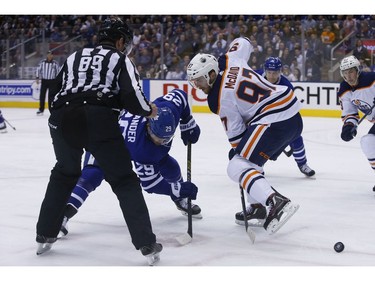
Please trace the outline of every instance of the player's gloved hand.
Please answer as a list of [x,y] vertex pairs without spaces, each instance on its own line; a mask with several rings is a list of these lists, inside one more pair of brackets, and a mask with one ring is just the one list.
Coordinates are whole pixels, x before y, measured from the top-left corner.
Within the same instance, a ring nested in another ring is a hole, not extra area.
[[173,201],[176,201],[182,198],[191,198],[189,199],[195,200],[197,196],[198,190],[197,186],[194,183],[190,182],[178,182],[174,183],[171,183],[171,197]]
[[351,122],[347,122],[343,124],[341,135],[341,139],[347,142],[353,139],[357,134],[357,129],[355,125]]
[[198,125],[199,124],[196,124],[195,120],[191,114],[187,119],[183,120],[180,121],[180,122],[181,140],[182,138],[184,144],[186,145],[190,142],[191,143],[195,143],[198,141],[200,134],[200,129]]

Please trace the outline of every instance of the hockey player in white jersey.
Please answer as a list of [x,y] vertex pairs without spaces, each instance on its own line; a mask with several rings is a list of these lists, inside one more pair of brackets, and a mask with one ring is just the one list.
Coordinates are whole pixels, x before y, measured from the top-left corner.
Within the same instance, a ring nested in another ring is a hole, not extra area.
[[[361,72],[360,62],[355,56],[351,55],[342,59],[340,66],[340,73],[344,81],[341,82],[338,92],[338,96],[342,111],[341,117],[343,122],[343,125],[341,135],[342,140],[347,142],[353,139],[357,134],[357,128],[359,120],[359,110],[368,116],[364,117],[370,122],[375,123],[375,112],[374,108],[375,100],[375,72]],[[371,167],[375,172],[375,125],[373,125],[367,134],[361,137],[361,148],[369,162]],[[375,191],[375,185],[372,190]]]
[[227,170],[229,177],[240,185],[246,193],[250,204],[259,204],[267,209],[264,215],[264,228],[271,234],[276,232],[298,209],[299,205],[292,204],[290,200],[279,193],[269,184],[263,174],[263,167],[267,160],[275,160],[290,143],[300,136],[302,129],[302,119],[299,113],[300,103],[290,88],[280,85],[274,85],[250,68],[247,63],[253,48],[248,38],[237,38],[231,43],[227,52],[217,60],[214,56],[207,54],[197,54],[190,62],[187,68],[188,80],[193,87],[201,90],[208,95],[207,99],[210,110],[219,116],[232,148],[230,152],[230,159]]
[[[273,84],[278,85],[284,85],[294,90],[294,88],[290,81],[284,76],[281,73],[282,65],[282,61],[277,57],[270,57],[265,60],[264,65],[264,71],[259,70],[256,72],[262,75],[266,79]],[[300,171],[307,177],[311,177],[315,175],[315,171],[308,166],[304,143],[302,135],[293,141],[290,145],[293,156],[296,163]],[[264,207],[260,204],[254,204],[246,207],[246,215],[250,225],[254,225],[258,226],[263,224],[266,211]],[[244,212],[240,211],[235,214],[235,221],[237,224],[244,225]]]

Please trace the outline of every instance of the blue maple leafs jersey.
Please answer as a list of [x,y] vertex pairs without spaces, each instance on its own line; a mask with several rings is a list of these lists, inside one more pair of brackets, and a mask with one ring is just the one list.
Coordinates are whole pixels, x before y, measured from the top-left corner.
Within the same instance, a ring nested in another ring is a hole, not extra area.
[[[119,122],[126,145],[129,151],[135,167],[135,170],[141,181],[142,187],[144,190],[151,193],[166,194],[170,194],[170,183],[182,180],[181,172],[178,163],[173,157],[169,155],[173,139],[165,145],[156,145],[151,139],[147,131],[147,118],[145,117],[134,115],[126,111],[121,114]],[[187,119],[191,114],[191,110],[187,98],[187,94],[183,91],[178,89],[174,89],[167,94],[154,100],[154,104],[158,107],[169,107],[172,111],[175,117],[177,126],[181,120]]]
[[[294,90],[294,87],[288,79],[282,74],[280,74],[280,76],[278,80],[275,84],[278,85],[282,85],[287,86],[291,89]],[[258,70],[260,71],[255,71],[264,77],[266,79],[267,79],[265,75],[265,72],[262,70]]]

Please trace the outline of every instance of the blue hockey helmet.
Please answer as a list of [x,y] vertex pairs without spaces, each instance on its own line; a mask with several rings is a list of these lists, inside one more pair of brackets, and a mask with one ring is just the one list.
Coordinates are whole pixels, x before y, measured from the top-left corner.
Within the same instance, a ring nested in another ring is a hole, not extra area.
[[156,136],[158,140],[158,143],[163,144],[165,144],[171,141],[174,136],[174,135],[176,128],[176,123],[174,115],[172,111],[169,107],[159,107],[158,110],[157,116],[149,119],[150,129],[152,137]]
[[274,71],[280,71],[282,67],[282,63],[280,59],[281,58],[275,57],[271,57],[267,58],[264,64],[264,66],[265,70]]

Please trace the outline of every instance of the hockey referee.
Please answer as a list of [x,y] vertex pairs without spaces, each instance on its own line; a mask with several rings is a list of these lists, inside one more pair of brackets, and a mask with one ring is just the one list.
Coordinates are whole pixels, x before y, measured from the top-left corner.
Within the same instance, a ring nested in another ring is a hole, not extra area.
[[47,54],[47,58],[42,60],[39,64],[36,71],[36,83],[39,84],[41,79],[40,95],[39,102],[39,109],[36,114],[39,116],[43,115],[44,110],[45,106],[45,101],[47,90],[49,91],[49,95],[48,104],[49,108],[52,98],[51,89],[59,71],[59,65],[57,61],[53,59],[53,54],[51,50]]
[[53,88],[54,99],[51,105],[51,115],[48,123],[57,161],[51,173],[44,199],[42,203],[36,229],[37,254],[39,255],[51,249],[52,245],[56,240],[63,220],[64,210],[71,193],[81,174],[81,160],[84,149],[92,153],[101,166],[105,178],[118,198],[123,215],[129,230],[133,246],[149,259],[159,260],[159,254],[162,250],[162,245],[156,242],[156,237],[153,232],[148,210],[138,178],[132,169],[132,165],[129,152],[126,147],[118,123],[118,114],[120,110],[125,109],[138,116],[155,117],[158,108],[147,100],[139,84],[139,76],[134,65],[127,56],[131,50],[133,34],[125,22],[116,17],[110,17],[105,20],[100,28],[98,36],[99,44],[94,48],[85,48],[70,55],[62,66]]

